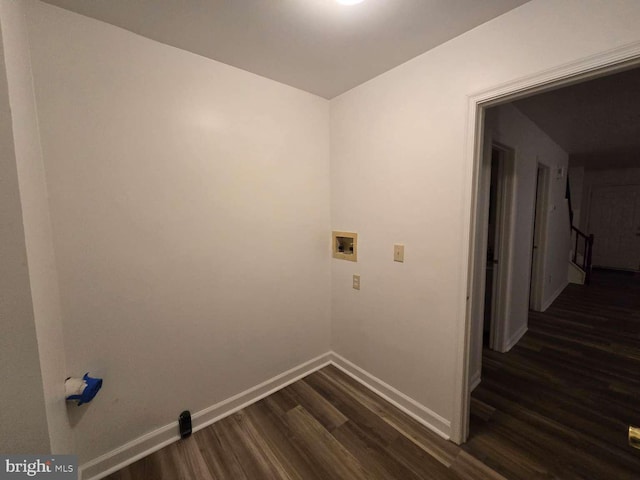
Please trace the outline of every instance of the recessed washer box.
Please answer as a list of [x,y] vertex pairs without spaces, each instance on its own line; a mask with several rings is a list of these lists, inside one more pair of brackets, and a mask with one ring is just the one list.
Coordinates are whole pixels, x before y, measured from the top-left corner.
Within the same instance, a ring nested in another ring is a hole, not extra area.
[[357,262],[357,233],[348,232],[332,231],[333,249],[333,258],[342,259]]

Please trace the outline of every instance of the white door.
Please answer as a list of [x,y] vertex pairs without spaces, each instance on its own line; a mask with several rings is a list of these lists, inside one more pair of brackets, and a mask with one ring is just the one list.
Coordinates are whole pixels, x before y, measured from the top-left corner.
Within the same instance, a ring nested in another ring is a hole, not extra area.
[[591,195],[589,225],[589,231],[594,235],[593,264],[595,266],[629,270],[640,270],[640,185],[630,185],[626,186],[602,186],[594,187]]

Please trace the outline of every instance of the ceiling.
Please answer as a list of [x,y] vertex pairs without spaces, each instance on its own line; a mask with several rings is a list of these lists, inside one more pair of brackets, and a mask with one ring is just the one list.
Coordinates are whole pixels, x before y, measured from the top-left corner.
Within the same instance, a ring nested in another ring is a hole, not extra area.
[[58,0],[43,0],[49,3],[123,28],[157,41],[189,51],[328,98],[334,97],[438,45],[527,2],[522,0],[366,0],[362,3],[350,6],[340,5],[334,0]]
[[527,116],[543,130],[570,155],[572,165],[583,165],[589,168],[616,168],[640,166],[640,67],[562,88],[514,102],[518,109]]

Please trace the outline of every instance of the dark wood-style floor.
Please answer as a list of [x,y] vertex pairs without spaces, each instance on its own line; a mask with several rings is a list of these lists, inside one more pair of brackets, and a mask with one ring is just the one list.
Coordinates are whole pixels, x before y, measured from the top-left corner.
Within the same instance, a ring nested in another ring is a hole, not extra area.
[[640,425],[640,274],[595,270],[591,286],[570,285],[545,313],[530,312],[528,333],[510,352],[503,354],[484,349],[482,382],[472,395],[471,436],[464,449],[511,480],[564,479],[613,480],[640,479],[640,450],[632,450],[627,443],[628,424]]
[[336,368],[327,367],[194,434],[190,438],[173,444],[108,477],[109,480],[222,480],[295,479],[306,480],[361,479],[498,480],[503,478],[452,443],[440,438]]

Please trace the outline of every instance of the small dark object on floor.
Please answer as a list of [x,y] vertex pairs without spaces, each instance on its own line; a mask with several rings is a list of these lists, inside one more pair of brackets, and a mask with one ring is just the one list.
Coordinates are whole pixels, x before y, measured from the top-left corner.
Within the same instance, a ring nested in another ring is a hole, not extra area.
[[180,435],[183,439],[190,436],[192,432],[192,427],[190,411],[186,410],[181,413],[179,417],[179,425]]

